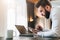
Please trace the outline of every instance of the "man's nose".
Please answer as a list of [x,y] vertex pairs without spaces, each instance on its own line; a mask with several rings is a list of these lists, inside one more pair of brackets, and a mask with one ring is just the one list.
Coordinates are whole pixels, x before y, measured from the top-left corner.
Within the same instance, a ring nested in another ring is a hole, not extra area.
[[42,12],[41,15],[44,16],[45,14],[46,13]]

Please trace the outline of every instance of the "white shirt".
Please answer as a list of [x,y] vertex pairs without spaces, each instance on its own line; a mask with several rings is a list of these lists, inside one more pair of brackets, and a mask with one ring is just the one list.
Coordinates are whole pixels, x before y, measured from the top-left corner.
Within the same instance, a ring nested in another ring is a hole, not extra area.
[[42,32],[42,31],[37,33],[37,35],[39,35],[43,36],[41,35],[46,36],[53,36],[51,35],[55,36],[59,36],[60,38],[60,7],[55,7],[53,8],[52,8],[50,16],[50,18],[52,21],[52,29],[51,30]]

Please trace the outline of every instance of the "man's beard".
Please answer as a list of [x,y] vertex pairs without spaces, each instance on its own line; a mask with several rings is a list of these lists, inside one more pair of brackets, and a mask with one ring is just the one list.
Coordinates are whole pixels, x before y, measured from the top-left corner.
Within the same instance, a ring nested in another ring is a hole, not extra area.
[[49,13],[46,9],[45,12],[45,16],[48,20],[50,16],[50,11]]

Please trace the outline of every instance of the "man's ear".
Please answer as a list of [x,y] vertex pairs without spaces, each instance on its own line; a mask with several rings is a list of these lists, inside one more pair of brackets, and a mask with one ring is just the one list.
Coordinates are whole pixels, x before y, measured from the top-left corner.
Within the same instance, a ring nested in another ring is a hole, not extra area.
[[50,11],[50,6],[48,5],[46,5],[45,8],[47,11]]

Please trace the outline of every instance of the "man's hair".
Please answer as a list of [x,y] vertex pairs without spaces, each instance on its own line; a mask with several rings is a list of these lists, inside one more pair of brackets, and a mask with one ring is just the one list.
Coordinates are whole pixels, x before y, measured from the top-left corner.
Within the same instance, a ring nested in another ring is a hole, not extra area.
[[40,5],[41,6],[45,8],[46,5],[49,5],[51,8],[51,5],[49,1],[47,0],[40,0],[36,5],[36,6],[38,9]]

